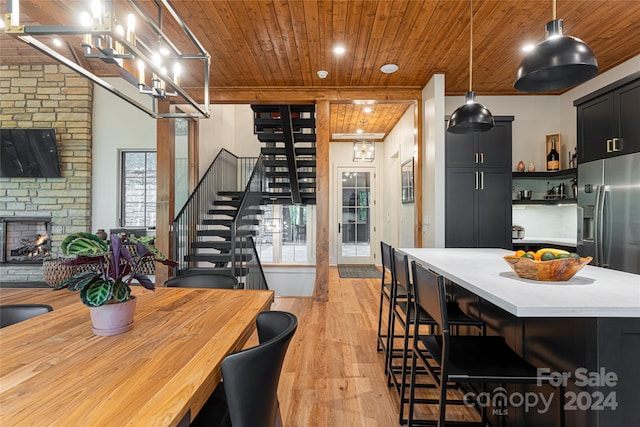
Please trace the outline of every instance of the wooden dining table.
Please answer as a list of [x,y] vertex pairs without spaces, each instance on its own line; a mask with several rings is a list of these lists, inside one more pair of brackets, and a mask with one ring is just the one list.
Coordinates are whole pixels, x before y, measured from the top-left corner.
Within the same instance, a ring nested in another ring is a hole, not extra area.
[[133,330],[109,338],[92,334],[89,309],[82,304],[78,294],[64,290],[0,288],[0,304],[41,303],[53,306],[53,311],[19,323],[0,329],[0,426],[166,426],[187,425],[195,416],[221,379],[221,362],[228,353],[240,350],[255,330],[255,319],[260,312],[269,310],[273,299],[273,291],[169,288],[158,288],[153,292],[136,286],[134,293],[138,298]]

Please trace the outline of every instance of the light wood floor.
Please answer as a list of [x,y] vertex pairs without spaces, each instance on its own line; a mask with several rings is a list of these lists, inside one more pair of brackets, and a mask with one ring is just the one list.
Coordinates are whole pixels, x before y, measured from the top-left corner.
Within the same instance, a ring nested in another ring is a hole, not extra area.
[[[384,371],[384,355],[376,351],[376,340],[379,299],[380,279],[339,279],[337,268],[332,267],[330,271],[329,302],[315,302],[310,298],[296,298],[278,297],[271,309],[290,311],[298,316],[299,325],[288,351],[280,380],[279,397],[285,427],[342,426],[357,427],[374,426],[389,427],[398,425],[398,398],[394,388],[388,388]],[[455,411],[462,411],[461,418],[476,417],[464,408],[460,410],[451,408]]]

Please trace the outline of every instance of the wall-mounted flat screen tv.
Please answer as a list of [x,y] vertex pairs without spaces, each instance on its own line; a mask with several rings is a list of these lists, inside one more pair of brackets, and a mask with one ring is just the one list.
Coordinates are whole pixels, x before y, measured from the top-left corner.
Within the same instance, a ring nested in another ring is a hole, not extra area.
[[55,133],[54,129],[0,129],[0,176],[13,178],[34,177],[61,177]]

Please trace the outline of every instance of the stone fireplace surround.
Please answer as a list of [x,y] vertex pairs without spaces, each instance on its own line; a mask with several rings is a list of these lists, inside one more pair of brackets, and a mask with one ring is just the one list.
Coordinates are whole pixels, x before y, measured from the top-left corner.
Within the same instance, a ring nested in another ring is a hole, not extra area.
[[[75,232],[91,231],[91,187],[93,84],[64,65],[24,65],[14,66],[0,65],[0,128],[54,128],[56,133],[62,178],[0,178],[0,217],[8,218],[27,217],[51,217],[51,249],[53,258],[59,256],[59,246],[66,235]],[[43,282],[42,265],[26,264],[0,264],[0,282]]]

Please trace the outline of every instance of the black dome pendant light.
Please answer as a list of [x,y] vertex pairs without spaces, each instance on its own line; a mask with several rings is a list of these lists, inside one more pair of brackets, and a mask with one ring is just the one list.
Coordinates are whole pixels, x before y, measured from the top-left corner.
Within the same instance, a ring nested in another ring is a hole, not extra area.
[[469,90],[465,96],[465,104],[454,111],[449,120],[447,131],[451,133],[458,134],[487,131],[494,127],[494,119],[490,111],[483,105],[475,101],[475,93],[472,89],[472,70],[473,48],[473,5],[472,0],[470,0],[470,49],[469,72]]
[[518,69],[514,88],[526,92],[540,92],[564,89],[586,81],[597,75],[598,71],[598,65],[594,54],[588,45],[578,38],[563,35],[563,19],[556,19],[556,0],[553,0],[553,20],[546,24],[546,39],[535,46],[522,61]]

